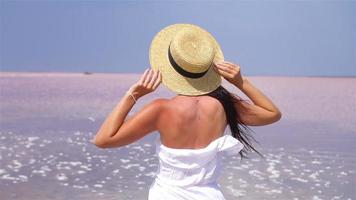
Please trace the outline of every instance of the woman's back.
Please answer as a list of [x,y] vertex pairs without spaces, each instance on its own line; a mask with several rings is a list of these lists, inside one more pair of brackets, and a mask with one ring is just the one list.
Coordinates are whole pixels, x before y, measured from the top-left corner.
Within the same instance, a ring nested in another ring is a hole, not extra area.
[[225,112],[220,102],[216,99],[209,96],[183,96],[179,95],[165,102],[165,108],[160,121],[159,122],[158,127],[160,134],[162,144],[168,147],[180,149],[196,149],[203,148],[222,135],[227,125]]
[[164,101],[164,112],[158,124],[160,135],[156,140],[156,153],[159,159],[159,166],[154,180],[150,187],[148,200],[170,199],[174,200],[195,199],[223,200],[225,199],[217,183],[217,180],[220,174],[221,158],[222,153],[233,154],[237,155],[244,145],[230,135],[222,136],[226,126],[226,119],[223,107],[219,101],[209,96],[200,96],[194,97],[182,96],[178,96],[170,100]]

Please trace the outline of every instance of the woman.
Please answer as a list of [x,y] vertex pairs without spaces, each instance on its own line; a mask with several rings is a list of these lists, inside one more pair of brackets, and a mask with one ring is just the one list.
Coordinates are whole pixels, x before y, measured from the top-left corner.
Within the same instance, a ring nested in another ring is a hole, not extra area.
[[[159,32],[153,40],[150,49],[150,61],[153,69],[147,69],[137,83],[133,85],[107,118],[99,130],[94,140],[95,145],[101,148],[107,148],[122,147],[138,140],[151,132],[158,131],[159,135],[156,141],[156,150],[160,163],[155,179],[150,188],[149,199],[155,200],[162,199],[225,199],[216,182],[220,171],[220,159],[222,154],[229,155],[239,154],[244,158],[249,150],[257,151],[250,142],[251,137],[240,127],[268,125],[277,121],[281,118],[281,113],[275,105],[245,77],[241,75],[240,67],[233,63],[224,61],[220,47],[214,38],[205,30],[195,25],[187,24],[176,24],[167,27]],[[178,95],[171,99],[157,99],[146,105],[132,117],[126,120],[127,115],[138,99],[147,94],[155,91],[161,82]],[[221,76],[243,92],[251,99],[253,103],[249,103],[230,93],[221,86]],[[232,136],[224,134],[224,130],[229,124]]]

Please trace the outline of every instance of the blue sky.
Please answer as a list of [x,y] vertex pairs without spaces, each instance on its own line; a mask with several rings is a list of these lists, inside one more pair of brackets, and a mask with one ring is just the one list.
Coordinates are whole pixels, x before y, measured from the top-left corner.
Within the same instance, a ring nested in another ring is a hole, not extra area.
[[221,45],[226,60],[240,64],[242,73],[247,75],[318,76],[356,76],[356,1],[103,1],[8,1],[0,0],[0,65],[1,71],[23,71],[78,72],[88,71],[95,72],[104,72],[141,73],[149,66],[148,51],[152,39],[159,30],[171,24],[178,23],[189,23],[196,24],[206,29],[213,34]]

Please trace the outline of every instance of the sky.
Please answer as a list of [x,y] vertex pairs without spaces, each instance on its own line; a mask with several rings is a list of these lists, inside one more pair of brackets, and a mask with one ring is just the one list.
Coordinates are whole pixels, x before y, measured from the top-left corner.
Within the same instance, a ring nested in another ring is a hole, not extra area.
[[195,24],[209,31],[219,43],[224,54],[225,60],[239,64],[243,75],[274,76],[356,76],[356,1],[307,1],[183,1],[124,1],[104,0],[98,1],[72,0],[62,0],[16,1],[0,0],[0,71],[57,72],[80,72],[129,73],[141,73],[150,66],[148,56],[150,43],[157,32],[166,26],[177,23],[186,23]]

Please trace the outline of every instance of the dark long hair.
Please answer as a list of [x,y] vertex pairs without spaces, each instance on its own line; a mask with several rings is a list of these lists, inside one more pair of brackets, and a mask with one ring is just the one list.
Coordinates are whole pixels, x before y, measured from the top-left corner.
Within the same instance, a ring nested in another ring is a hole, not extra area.
[[246,101],[240,97],[227,91],[223,86],[219,86],[217,89],[205,95],[207,95],[217,99],[222,104],[226,114],[227,121],[229,125],[231,132],[232,136],[240,141],[245,147],[239,152],[241,158],[247,158],[247,152],[253,150],[258,154],[263,157],[263,155],[252,146],[251,140],[258,143],[250,133],[254,131],[248,127],[248,126],[241,122],[240,113],[236,111],[234,103],[240,101]]

